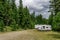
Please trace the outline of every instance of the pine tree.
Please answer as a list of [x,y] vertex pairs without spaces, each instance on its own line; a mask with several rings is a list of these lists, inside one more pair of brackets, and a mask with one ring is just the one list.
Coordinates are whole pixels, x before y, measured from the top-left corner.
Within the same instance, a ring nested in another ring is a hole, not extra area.
[[31,15],[31,19],[32,27],[33,29],[36,23],[35,11],[32,11],[34,12],[29,15]]
[[4,3],[0,0],[0,19],[3,19],[3,11],[4,9],[2,4]]
[[59,11],[55,17],[54,15],[53,21],[54,19],[53,23],[53,27],[52,27],[54,31],[60,31],[60,13]]
[[51,13],[52,11],[56,16],[57,14],[60,10],[60,1],[58,0],[50,0],[51,5],[50,3],[50,9],[52,9]]
[[[60,9],[60,0],[51,0],[50,3],[51,3],[50,8],[51,11],[52,9],[51,13],[52,13],[50,20],[52,18],[52,20],[50,22],[52,25],[53,30],[57,31],[58,30],[60,29],[58,25],[56,24],[59,24],[60,25],[58,22],[60,22],[60,21],[56,21],[59,20],[60,13],[59,15]],[[53,15],[54,16],[52,16],[52,15]],[[52,23],[53,23],[54,24],[52,24]]]
[[33,11],[33,13],[31,14],[31,18],[34,22],[35,20],[35,11]]
[[13,12],[12,16],[13,14],[13,20],[14,18],[16,22],[17,20],[17,8],[15,2],[15,0],[11,0],[11,7]]
[[5,7],[4,7],[6,0],[0,0],[0,31],[3,32],[4,30],[4,21],[3,23],[4,15],[4,11]]
[[17,8],[15,2],[15,0],[11,0],[10,5],[10,10],[9,11],[11,24],[9,25],[12,27],[12,31],[16,31],[17,29],[17,25],[16,27],[17,23],[17,15],[18,17],[17,12]]
[[24,15],[23,13],[24,17],[23,15],[23,24],[25,25],[23,25],[25,29],[30,28],[32,28],[31,20],[32,22],[31,17],[29,11],[27,7],[25,7],[23,11]]
[[41,14],[36,17],[37,23],[35,24],[42,24],[42,15]]
[[4,32],[4,24],[3,20],[0,20],[0,32]]
[[3,15],[5,27],[6,26],[10,25],[9,24],[9,12],[8,11],[10,8],[7,0],[5,0],[3,6],[4,4],[4,8],[3,12],[4,10]]
[[20,0],[19,3],[20,3],[18,11],[18,23],[20,26],[21,28],[23,24],[23,22],[22,24],[23,16],[23,7],[22,0]]
[[49,17],[48,24],[52,26],[53,26],[52,22],[53,24],[53,13],[51,13],[51,15]]

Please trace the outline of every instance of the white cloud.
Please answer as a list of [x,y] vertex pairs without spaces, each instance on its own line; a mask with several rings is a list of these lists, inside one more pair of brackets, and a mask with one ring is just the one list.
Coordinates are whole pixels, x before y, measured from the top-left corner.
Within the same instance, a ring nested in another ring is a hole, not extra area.
[[19,6],[19,0],[17,0],[15,1],[17,6]]
[[[40,14],[40,13],[46,18],[48,17],[50,13],[48,13],[49,8],[48,10],[49,4],[49,0],[23,0],[23,4],[25,8],[26,5],[30,10],[30,12],[35,11],[36,11],[36,15]],[[20,0],[16,0],[17,5],[19,5],[18,2]],[[46,16],[47,14],[47,17]]]
[[50,0],[39,0],[42,2],[48,2]]

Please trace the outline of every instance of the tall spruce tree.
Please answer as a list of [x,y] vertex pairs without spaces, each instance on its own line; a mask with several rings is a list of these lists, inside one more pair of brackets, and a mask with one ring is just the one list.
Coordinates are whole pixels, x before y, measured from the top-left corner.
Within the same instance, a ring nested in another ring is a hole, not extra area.
[[11,9],[10,7],[10,14],[9,12],[10,16],[11,22],[10,26],[12,27],[12,31],[16,31],[17,29],[17,25],[16,27],[17,23],[17,8],[15,2],[15,0],[11,0],[10,5]]
[[4,5],[3,7],[3,2],[4,1],[0,0],[0,32],[3,32],[4,30],[4,26],[3,17],[3,13],[4,7],[3,9]]
[[42,15],[41,14],[36,17],[37,23],[35,24],[42,24]]
[[55,17],[54,15],[53,21],[54,19],[53,23],[53,27],[52,27],[54,31],[60,31],[60,13],[59,11]]
[[[58,15],[60,11],[60,0],[50,0],[51,6],[50,4],[50,9],[52,9],[52,11],[51,11],[54,16],[51,16],[51,19],[53,17],[52,21],[53,20],[51,23],[54,23],[52,25],[54,26],[52,26],[53,30],[57,31],[58,30],[60,29],[59,26],[57,25],[58,23],[57,19],[58,21],[59,19],[58,20],[59,16],[60,15]],[[57,16],[58,16],[58,17],[57,17]],[[60,22],[60,21],[59,21],[59,22]],[[59,28],[59,29],[58,29],[58,28]]]
[[17,7],[15,3],[15,0],[11,0],[11,7],[13,12],[12,16],[13,14],[13,20],[14,18],[16,22],[17,20]]
[[52,12],[51,15],[49,17],[48,24],[52,26],[54,25],[52,24],[53,22],[53,16],[54,16]]
[[33,29],[36,23],[35,11],[32,11],[34,12],[29,15],[31,15],[31,19],[32,27]]
[[23,21],[24,27],[25,29],[30,28],[32,28],[31,20],[32,22],[31,17],[29,11],[27,7],[25,7],[23,12],[24,14],[23,18],[24,16]]
[[5,26],[8,26],[9,24],[9,12],[8,12],[10,8],[7,0],[5,0],[4,3],[4,14],[3,12],[4,16],[3,14],[4,22]]
[[60,1],[58,0],[50,0],[51,5],[50,3],[50,9],[52,9],[51,13],[52,11],[56,16],[57,14],[60,10]]
[[19,0],[19,4],[18,15],[18,25],[19,23],[20,27],[24,27],[21,25],[23,25],[22,21],[23,23],[22,19],[23,21],[23,7],[22,0]]

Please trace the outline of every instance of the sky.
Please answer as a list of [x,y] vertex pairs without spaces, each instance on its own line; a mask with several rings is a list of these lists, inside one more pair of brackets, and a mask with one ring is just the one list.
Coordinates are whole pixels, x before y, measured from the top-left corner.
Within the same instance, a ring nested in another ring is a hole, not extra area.
[[[50,14],[48,11],[49,9],[49,3],[50,5],[49,0],[22,0],[23,2],[23,6],[25,7],[26,5],[29,9],[31,13],[32,12],[35,11],[36,15],[42,14],[44,18],[48,18]],[[17,7],[19,5],[18,1],[20,0],[16,0]]]

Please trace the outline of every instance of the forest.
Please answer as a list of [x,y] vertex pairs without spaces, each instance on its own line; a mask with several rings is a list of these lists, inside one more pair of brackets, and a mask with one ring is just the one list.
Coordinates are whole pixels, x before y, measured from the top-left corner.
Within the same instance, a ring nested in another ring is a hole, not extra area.
[[60,0],[53,0],[49,1],[50,3],[49,7],[50,5],[49,9],[51,9],[47,12],[51,12],[51,14],[48,19],[44,18],[43,18],[42,14],[41,14],[37,16],[36,17],[35,12],[34,10],[31,14],[27,6],[25,7],[23,7],[23,5],[22,0],[19,0],[19,6],[17,7],[15,3],[15,0],[0,0],[0,32],[14,31],[21,30],[34,29],[34,26],[37,24],[44,24],[51,25],[52,26],[52,30],[55,31],[60,31]]

